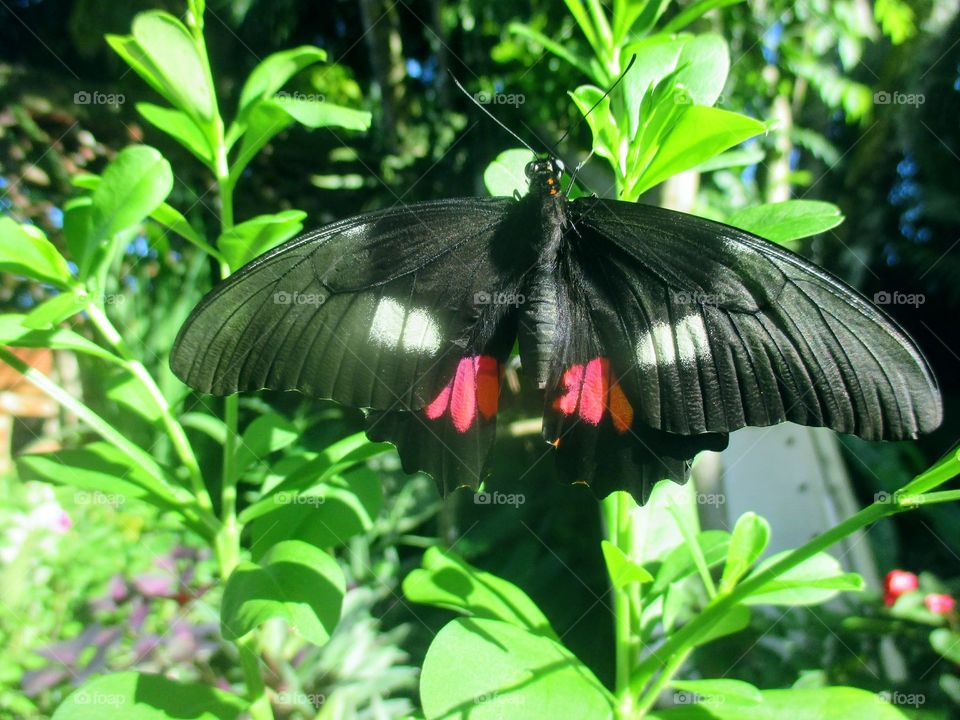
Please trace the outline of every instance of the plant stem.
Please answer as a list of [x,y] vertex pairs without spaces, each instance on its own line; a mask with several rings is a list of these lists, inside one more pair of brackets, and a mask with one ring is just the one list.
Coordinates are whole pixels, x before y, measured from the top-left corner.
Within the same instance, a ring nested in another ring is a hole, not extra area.
[[[643,694],[648,699],[643,687],[662,664],[662,675],[677,662],[676,658],[692,650],[701,636],[715,624],[734,606],[785,572],[862,528],[883,518],[901,511],[896,505],[874,503],[799,548],[791,552],[761,572],[748,578],[729,592],[718,594],[701,613],[674,633],[655,653],[642,662],[632,680],[632,691]],[[668,658],[664,663],[658,658]],[[659,679],[655,684],[663,684]]]
[[162,422],[180,461],[188,471],[191,484],[198,505],[206,511],[212,511],[212,502],[204,482],[197,458],[183,428],[174,416],[167,400],[151,375],[143,364],[135,358],[123,338],[97,303],[91,303],[87,308],[88,316],[109,344],[113,347],[123,360],[126,368],[146,390],[156,404]]
[[[240,539],[242,527],[237,518],[237,486],[240,479],[237,464],[239,397],[235,394],[224,398],[224,421],[226,432],[223,448],[221,502],[221,515],[222,529],[216,540],[217,554],[222,576],[226,581],[239,562],[241,550]],[[260,668],[260,652],[256,640],[258,632],[254,632],[236,643],[247,688],[247,696],[251,703],[248,709],[252,720],[274,720],[274,715]],[[222,118],[218,114],[215,120],[216,150],[216,179],[220,204],[221,234],[234,225],[233,192]],[[232,270],[226,262],[220,261],[221,280],[228,277]]]
[[234,568],[239,558],[239,527],[237,522],[236,505],[238,480],[236,466],[237,431],[238,421],[238,404],[236,395],[225,397],[224,404],[224,422],[227,429],[223,452],[223,466],[221,500],[222,542],[225,543],[222,567],[223,572],[228,575]]
[[704,555],[696,536],[689,524],[684,521],[676,504],[671,501],[668,506],[668,510],[674,518],[678,528],[683,536],[685,544],[691,555],[708,595],[711,599],[718,593]]
[[668,661],[663,670],[657,678],[647,689],[638,702],[637,712],[641,718],[653,707],[663,690],[682,667],[693,650],[692,646],[675,653]]
[[[631,600],[630,585],[618,588],[614,584],[612,591],[614,602],[614,623],[616,670],[615,693],[617,700],[617,718],[631,718],[635,716],[634,695],[631,691],[630,682],[632,671],[632,661],[635,649],[633,636],[634,612],[640,613]],[[633,504],[632,498],[626,492],[617,492],[605,499],[603,503],[609,541],[618,547],[628,557],[632,551],[632,534],[631,511]]]
[[127,439],[108,422],[83,403],[75,398],[45,375],[30,367],[21,359],[5,348],[0,348],[0,359],[22,374],[26,379],[79,418],[104,439],[144,469],[153,481],[149,483],[138,483],[165,503],[179,511],[188,521],[193,529],[207,537],[213,537],[219,529],[219,522],[210,512],[198,507],[195,497],[182,488],[169,483],[166,476],[151,456],[141,448]]
[[247,710],[253,720],[273,720],[274,715],[259,666],[259,651],[256,640],[256,634],[254,633],[236,643],[247,687],[247,696],[251,703]]

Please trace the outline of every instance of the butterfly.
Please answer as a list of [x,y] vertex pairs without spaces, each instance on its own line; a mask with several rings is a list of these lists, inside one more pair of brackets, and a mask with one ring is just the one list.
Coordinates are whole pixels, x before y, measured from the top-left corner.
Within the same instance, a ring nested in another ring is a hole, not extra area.
[[539,155],[525,167],[530,189],[524,197],[465,198],[419,203],[342,220],[297,237],[252,261],[209,293],[187,319],[172,350],[173,373],[197,391],[219,395],[262,389],[292,390],[366,410],[366,435],[396,445],[405,471],[430,473],[443,494],[462,486],[477,489],[490,464],[505,368],[518,346],[523,382],[542,394],[544,451],[556,455],[558,474],[568,482],[589,484],[599,498],[623,488],[642,504],[660,479],[683,481],[697,452],[724,449],[730,432],[745,426],[767,426],[786,421],[830,428],[871,440],[912,438],[936,428],[942,420],[941,396],[930,368],[914,341],[888,316],[843,282],[796,254],[740,229],[659,207],[585,196],[572,200],[559,189],[563,165],[556,157]]

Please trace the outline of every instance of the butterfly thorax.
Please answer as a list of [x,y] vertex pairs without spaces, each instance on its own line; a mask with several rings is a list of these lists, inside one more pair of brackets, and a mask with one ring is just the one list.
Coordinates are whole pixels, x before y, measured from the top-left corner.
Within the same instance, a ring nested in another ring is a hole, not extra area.
[[529,181],[530,192],[543,196],[557,196],[560,191],[560,180],[564,167],[562,161],[555,157],[536,158],[525,166],[525,174]]

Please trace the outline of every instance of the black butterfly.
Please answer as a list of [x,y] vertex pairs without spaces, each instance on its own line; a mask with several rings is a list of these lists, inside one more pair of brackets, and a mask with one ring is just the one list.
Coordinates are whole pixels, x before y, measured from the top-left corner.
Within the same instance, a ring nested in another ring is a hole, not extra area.
[[831,428],[872,440],[910,438],[938,427],[943,413],[937,384],[920,350],[896,323],[844,283],[791,252],[737,228],[661,208],[589,197],[570,201],[559,189],[562,164],[548,156],[526,165],[531,191],[522,198],[466,198],[423,203],[343,220],[298,237],[256,259],[213,290],[191,314],[177,338],[170,363],[177,376],[197,390],[218,395],[260,389],[291,390],[367,409],[368,437],[396,444],[406,472],[423,470],[435,478],[441,491],[480,485],[493,447],[501,378],[516,340],[525,379],[544,392],[543,432],[567,481],[591,484],[598,497],[625,488],[642,504],[659,479],[683,480],[696,452],[726,447],[729,432],[748,425],[765,426],[786,421]]

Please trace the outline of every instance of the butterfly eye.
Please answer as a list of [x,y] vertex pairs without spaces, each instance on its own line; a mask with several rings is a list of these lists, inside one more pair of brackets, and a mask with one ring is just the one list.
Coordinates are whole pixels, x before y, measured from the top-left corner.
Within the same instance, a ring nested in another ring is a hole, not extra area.
[[556,158],[553,162],[556,173],[558,176],[562,175],[565,171],[565,164],[560,159]]
[[525,174],[528,179],[531,179],[534,175],[536,171],[536,167],[537,163],[533,161],[526,164],[525,169]]

